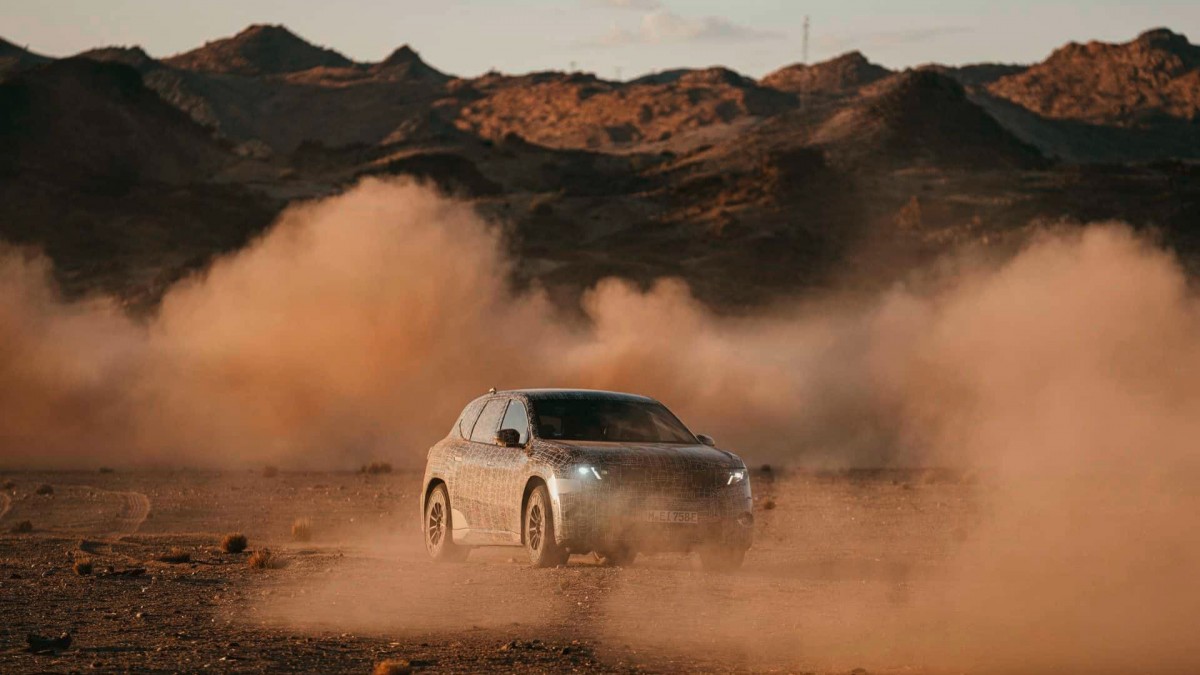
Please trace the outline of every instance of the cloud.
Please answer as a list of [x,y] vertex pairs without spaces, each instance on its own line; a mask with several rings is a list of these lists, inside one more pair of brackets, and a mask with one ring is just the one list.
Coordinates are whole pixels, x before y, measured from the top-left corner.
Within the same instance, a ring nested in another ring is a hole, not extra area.
[[972,32],[975,28],[964,26],[936,26],[921,28],[913,28],[848,35],[831,35],[818,38],[817,44],[820,49],[828,51],[843,51],[854,48],[886,48],[932,40],[948,36]]
[[595,7],[601,7],[630,10],[638,10],[646,11],[662,9],[663,5],[660,0],[584,0],[584,5]]
[[[638,44],[656,44],[690,42],[741,41],[756,39],[776,39],[784,36],[780,33],[740,25],[721,17],[707,16],[692,18],[679,15],[665,9],[658,9],[643,16],[640,24],[635,31],[616,26],[593,43],[605,46],[618,46]],[[640,2],[644,0],[615,0],[619,2]]]

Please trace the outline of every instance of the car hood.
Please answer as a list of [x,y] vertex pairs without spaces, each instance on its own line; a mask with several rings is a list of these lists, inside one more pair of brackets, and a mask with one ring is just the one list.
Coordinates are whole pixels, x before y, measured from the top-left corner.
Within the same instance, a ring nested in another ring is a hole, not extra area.
[[603,465],[651,466],[689,468],[737,468],[743,465],[742,461],[731,453],[700,444],[605,442],[555,440],[552,444],[567,451],[575,462],[592,462]]

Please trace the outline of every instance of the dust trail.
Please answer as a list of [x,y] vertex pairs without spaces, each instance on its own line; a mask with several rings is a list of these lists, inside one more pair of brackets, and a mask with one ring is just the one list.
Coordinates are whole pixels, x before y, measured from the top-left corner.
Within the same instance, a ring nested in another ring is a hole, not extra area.
[[1007,670],[1073,668],[1102,673],[1146,669],[1193,672],[1200,662],[1185,629],[1200,610],[1200,589],[1188,578],[1200,560],[1200,500],[1194,487],[1200,476],[1200,303],[1173,257],[1116,226],[1038,241],[1001,269],[965,280],[926,307],[924,325],[880,347],[880,369],[909,437],[943,456],[962,459],[977,467],[986,495],[988,520],[962,551],[947,594],[928,609],[940,616],[961,614],[970,618],[955,635],[962,658]]
[[[740,582],[736,593],[713,583],[652,602],[651,617],[704,617],[705,626],[718,626],[717,648],[748,649],[753,657],[805,658],[833,669],[862,665],[872,670],[902,664],[983,672],[1196,672],[1200,665],[1191,627],[1200,609],[1200,587],[1192,580],[1200,559],[1200,451],[1200,303],[1173,256],[1138,239],[1126,228],[1110,225],[1034,240],[1012,260],[996,266],[969,268],[932,294],[895,291],[880,299],[867,322],[870,346],[863,360],[842,367],[870,371],[875,415],[888,415],[897,423],[897,442],[923,450],[933,461],[972,469],[982,521],[964,532],[965,539],[935,577],[878,591],[879,599],[858,592],[816,605],[810,596],[780,605],[773,585]],[[636,588],[612,609],[617,617],[639,614]],[[898,604],[881,600],[895,588],[907,588],[910,596]],[[801,540],[812,529],[798,528],[791,536]],[[791,640],[777,627],[796,626]]]
[[209,465],[276,463],[292,466],[347,467],[374,456],[419,466],[425,449],[443,434],[464,403],[491,387],[586,386],[636,390],[660,397],[725,445],[762,457],[785,456],[844,464],[896,460],[885,442],[889,422],[871,414],[868,373],[841,365],[863,358],[862,315],[854,311],[806,312],[802,309],[744,320],[715,318],[679,281],[665,280],[644,291],[620,280],[604,280],[586,295],[584,323],[560,317],[539,291],[514,292],[506,282],[510,272],[499,229],[483,221],[470,207],[411,184],[368,181],[339,197],[291,208],[266,237],[167,293],[159,315],[147,325],[131,323],[105,301],[69,304],[56,298],[45,261],[9,255],[0,266],[0,367],[8,384],[0,394],[0,458],[5,464],[67,466],[107,462]]
[[603,281],[586,295],[582,325],[558,316],[539,291],[513,292],[499,232],[464,205],[409,184],[368,181],[342,196],[290,209],[266,237],[166,295],[160,315],[148,325],[132,324],[105,302],[62,304],[47,283],[45,263],[10,255],[0,267],[0,459],[6,464],[157,463],[223,465],[254,462],[341,466],[375,455],[416,464],[466,401],[491,386],[593,386],[639,391],[662,398],[693,426],[751,457],[855,465],[934,463],[973,469],[982,488],[985,523],[970,535],[941,584],[903,610],[883,616],[860,616],[844,606],[837,616],[849,628],[879,627],[874,639],[853,643],[865,654],[910,654],[917,662],[987,670],[1194,671],[1200,666],[1189,626],[1200,611],[1200,589],[1191,577],[1200,562],[1200,527],[1194,487],[1200,468],[1194,440],[1200,435],[1200,304],[1175,259],[1115,224],[1039,238],[1006,262],[960,264],[916,287],[899,286],[877,298],[848,302],[835,298],[742,319],[713,316],[678,281],[664,280],[645,291],[618,280]]

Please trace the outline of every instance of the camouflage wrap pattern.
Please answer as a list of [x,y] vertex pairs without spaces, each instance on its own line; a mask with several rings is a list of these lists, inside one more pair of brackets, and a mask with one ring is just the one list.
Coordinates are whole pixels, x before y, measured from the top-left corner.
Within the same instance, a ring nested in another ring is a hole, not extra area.
[[[551,440],[538,437],[536,425],[529,424],[530,439],[526,447],[503,447],[493,441],[508,401],[518,401],[531,412],[537,398],[604,398],[649,402],[653,400],[625,394],[566,390],[517,390],[492,393],[469,403],[446,437],[429,450],[420,507],[423,515],[427,495],[437,480],[446,483],[450,497],[454,542],[466,545],[521,545],[524,502],[533,484],[540,480],[550,493],[558,542],[576,552],[608,549],[629,543],[641,550],[687,550],[701,544],[720,543],[730,547],[749,548],[751,541],[751,496],[748,473],[737,455],[700,444],[598,442]],[[647,513],[695,513],[696,523],[650,522]],[[486,428],[475,430],[476,441],[469,439],[476,416]],[[742,470],[741,482],[731,482],[730,473]]]

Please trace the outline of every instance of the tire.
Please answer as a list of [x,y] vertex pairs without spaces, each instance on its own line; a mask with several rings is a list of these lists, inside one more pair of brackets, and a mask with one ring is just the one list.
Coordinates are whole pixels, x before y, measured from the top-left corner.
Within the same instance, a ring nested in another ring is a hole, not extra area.
[[701,548],[699,552],[702,567],[705,571],[714,572],[732,572],[740,569],[744,561],[746,549],[715,545]]
[[453,543],[452,530],[451,511],[447,488],[444,484],[439,484],[433,489],[426,503],[423,526],[426,548],[431,558],[436,562],[455,562],[465,560],[470,549]]
[[569,556],[568,552],[557,544],[551,502],[545,485],[538,485],[530,495],[525,507],[524,520],[525,544],[532,566],[536,568],[554,567],[565,563]]
[[618,547],[610,550],[602,551],[596,551],[595,556],[597,560],[601,565],[610,566],[628,566],[633,564],[639,554],[637,550],[627,547]]

